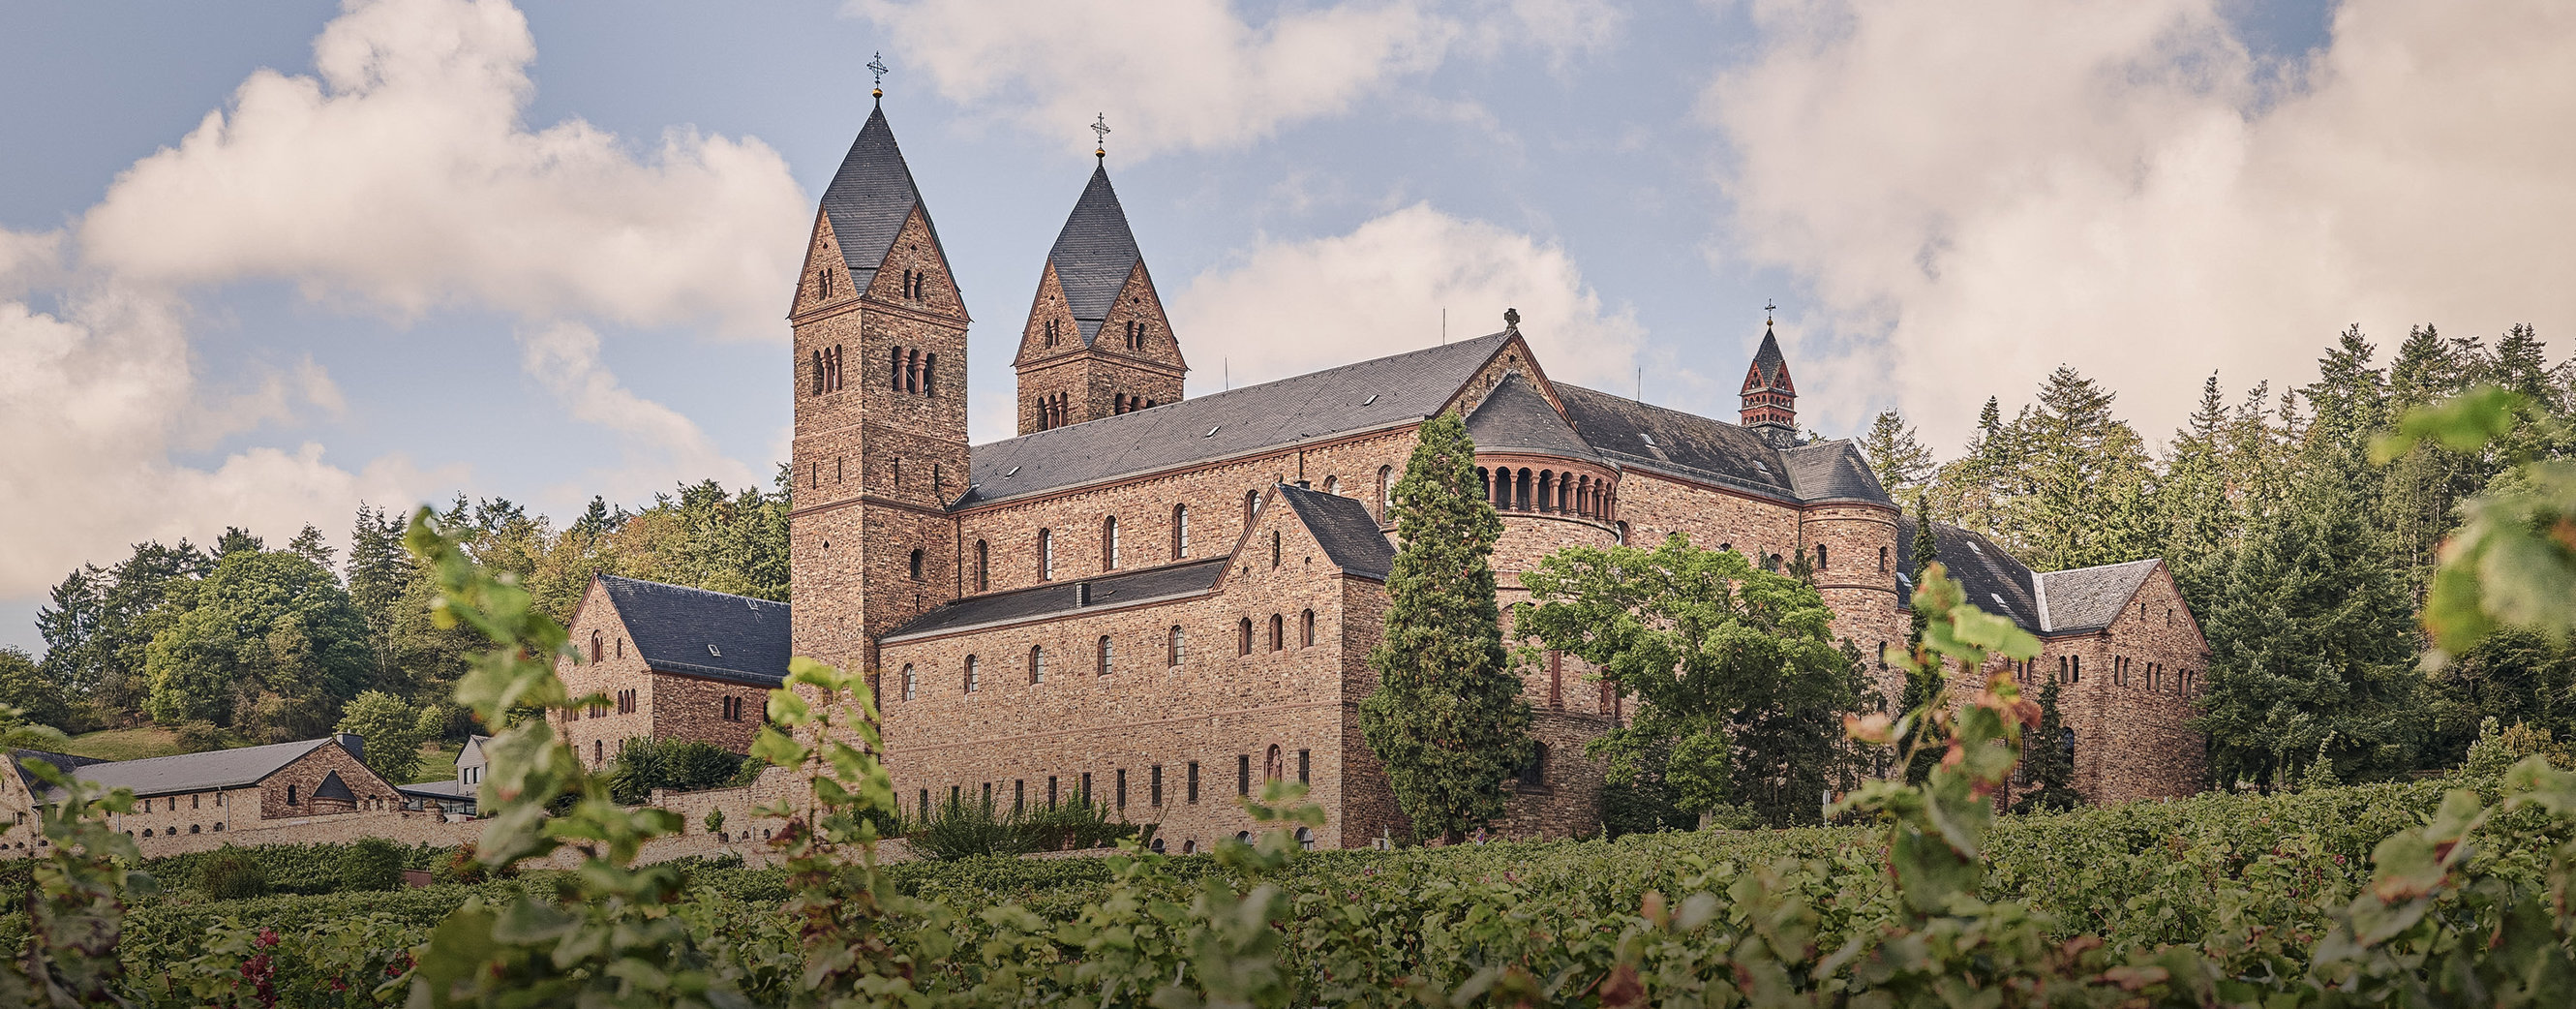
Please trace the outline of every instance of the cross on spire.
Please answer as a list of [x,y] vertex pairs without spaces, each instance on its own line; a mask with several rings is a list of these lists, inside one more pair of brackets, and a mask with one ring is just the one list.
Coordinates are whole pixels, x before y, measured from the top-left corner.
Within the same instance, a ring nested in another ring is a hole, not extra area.
[[1105,114],[1097,114],[1095,123],[1086,127],[1096,133],[1096,144],[1095,157],[1105,160],[1105,138],[1112,130],[1105,124]]
[[864,66],[873,74],[872,97],[879,99],[883,97],[882,79],[889,69],[883,62],[881,51],[874,54],[871,61]]
[[1766,314],[1766,328],[1773,326],[1773,314],[1776,310],[1776,305],[1766,298],[1765,312]]

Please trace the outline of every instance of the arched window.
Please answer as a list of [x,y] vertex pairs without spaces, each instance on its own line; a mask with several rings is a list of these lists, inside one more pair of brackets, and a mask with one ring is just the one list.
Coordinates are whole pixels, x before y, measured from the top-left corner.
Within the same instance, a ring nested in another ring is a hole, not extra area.
[[1816,548],[1816,568],[1822,570],[1829,566],[1828,558],[1827,545],[1819,543]]
[[1273,743],[1268,748],[1264,768],[1264,781],[1278,781],[1285,777],[1282,759],[1282,751],[1280,745]]
[[1556,488],[1556,476],[1552,470],[1539,470],[1536,482],[1538,494],[1536,510],[1544,512],[1553,510],[1554,492]]
[[1120,546],[1118,520],[1112,516],[1105,519],[1103,527],[1102,549],[1104,569],[1117,569],[1120,565]]
[[1623,521],[1615,522],[1614,537],[1614,543],[1618,545],[1627,545],[1629,538],[1629,525]]
[[980,665],[978,657],[971,654],[965,657],[963,667],[963,692],[972,694],[980,689]]
[[1053,579],[1053,558],[1051,530],[1041,528],[1038,532],[1039,578],[1044,581]]
[[1382,465],[1377,472],[1377,491],[1378,517],[1382,525],[1391,522],[1393,482],[1391,466]]
[[1186,504],[1174,504],[1173,509],[1173,527],[1172,558],[1177,559],[1187,558],[1190,549],[1189,512]]
[[903,667],[901,680],[902,700],[911,701],[917,697],[917,676],[913,665],[907,664]]
[[917,582],[923,580],[923,567],[924,555],[922,550],[916,548],[910,552],[909,561],[910,578]]
[[1282,558],[1282,548],[1283,544],[1282,533],[1278,530],[1273,530],[1270,540],[1270,564],[1274,569],[1280,565]]
[[1247,656],[1252,653],[1253,639],[1253,621],[1248,617],[1239,619],[1238,634],[1238,646],[1239,655]]
[[1311,647],[1315,645],[1315,630],[1316,618],[1313,610],[1309,609],[1303,611],[1301,622],[1301,647]]
[[975,568],[975,587],[978,592],[989,590],[989,570],[990,558],[988,541],[978,539],[975,544],[974,550]]
[[1260,498],[1258,490],[1246,491],[1244,499],[1243,513],[1247,530],[1258,515]]
[[907,358],[905,382],[903,391],[915,393],[920,392],[921,351],[916,348],[908,351]]
[[1281,614],[1273,614],[1269,619],[1269,651],[1279,651],[1283,649],[1285,643],[1284,628],[1284,620]]
[[1169,628],[1167,638],[1167,654],[1168,664],[1171,668],[1178,669],[1183,665],[1186,652],[1185,632],[1182,625],[1175,624]]
[[1779,554],[1773,553],[1765,556],[1763,564],[1766,571],[1777,573],[1781,568],[1781,558]]
[[936,397],[935,375],[936,353],[926,353],[923,358],[921,373],[921,392],[927,397]]
[[1889,642],[1883,640],[1878,643],[1878,647],[1875,653],[1877,669],[1885,669],[1889,666],[1885,657]]
[[1888,569],[1889,563],[1889,548],[1882,545],[1879,549],[1879,556],[1878,569],[1881,573],[1885,573]]
[[1339,491],[1337,476],[1328,476],[1323,483],[1323,489],[1326,494],[1331,495],[1338,495]]
[[812,395],[818,396],[823,394],[825,390],[825,372],[821,351],[817,350],[811,353],[812,383]]
[[1111,673],[1115,657],[1112,637],[1104,635],[1097,640],[1097,675],[1107,675]]
[[601,632],[595,630],[591,636],[589,650],[589,660],[593,663],[601,662],[603,655],[603,636]]
[[895,457],[891,460],[890,473],[890,482],[892,486],[899,488],[903,482],[903,461],[901,457]]
[[1046,655],[1042,644],[1031,648],[1029,656],[1030,683],[1035,684],[1041,684],[1045,682],[1046,669]]
[[905,353],[903,348],[897,347],[891,350],[889,375],[890,379],[889,388],[895,391],[902,391],[905,375]]

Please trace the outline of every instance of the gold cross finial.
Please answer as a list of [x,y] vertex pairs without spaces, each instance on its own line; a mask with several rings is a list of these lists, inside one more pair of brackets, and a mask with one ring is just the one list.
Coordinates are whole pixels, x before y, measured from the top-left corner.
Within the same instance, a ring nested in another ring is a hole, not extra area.
[[1095,157],[1105,160],[1105,137],[1113,130],[1105,125],[1105,114],[1097,114],[1095,122],[1087,128],[1096,133],[1096,144]]
[[1765,311],[1766,315],[1766,328],[1773,326],[1773,314],[1776,310],[1776,305],[1766,299]]
[[871,71],[873,76],[872,91],[872,97],[881,99],[883,95],[882,84],[882,78],[889,69],[882,61],[882,53],[878,51],[864,67]]

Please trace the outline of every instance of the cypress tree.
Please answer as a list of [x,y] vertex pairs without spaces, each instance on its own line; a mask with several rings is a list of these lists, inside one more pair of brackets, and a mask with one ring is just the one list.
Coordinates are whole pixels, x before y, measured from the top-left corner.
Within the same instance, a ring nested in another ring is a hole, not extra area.
[[1382,641],[1368,658],[1380,682],[1360,707],[1361,735],[1384,765],[1400,808],[1411,818],[1416,836],[1458,841],[1504,812],[1504,783],[1526,759],[1531,713],[1518,678],[1506,669],[1491,551],[1502,530],[1498,517],[1478,489],[1473,443],[1455,411],[1426,421],[1403,477],[1392,491],[1401,543],[1386,582],[1389,600]]

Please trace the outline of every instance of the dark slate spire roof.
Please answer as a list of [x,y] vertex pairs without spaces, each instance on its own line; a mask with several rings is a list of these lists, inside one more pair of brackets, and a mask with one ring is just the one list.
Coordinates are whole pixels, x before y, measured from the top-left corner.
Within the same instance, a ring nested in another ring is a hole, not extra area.
[[1396,551],[1367,508],[1356,499],[1289,485],[1278,486],[1277,498],[1286,503],[1321,544],[1332,564],[1348,573],[1383,581],[1389,571]]
[[1512,336],[1499,333],[1076,424],[971,448],[971,489],[955,505],[964,506],[1076,486],[1106,479],[1243,454],[1310,439],[1422,419],[1439,410]]
[[1097,167],[1049,253],[1048,262],[1053,265],[1086,346],[1093,344],[1117,296],[1142,256],[1105,169],[1105,164]]
[[1598,461],[1598,454],[1569,426],[1553,405],[1528,381],[1515,372],[1496,385],[1466,421],[1467,431],[1479,450],[1532,452]]
[[1785,357],[1772,330],[1766,326],[1765,334],[1753,360],[1753,368],[1758,374],[1763,385],[1776,387],[1780,382],[1780,377],[1786,365]]
[[622,619],[629,636],[650,669],[702,676],[774,688],[783,681],[791,654],[788,604],[642,580],[603,575],[598,577]]
[[922,205],[922,199],[880,107],[872,112],[821,199],[822,211],[828,216],[840,249],[857,286],[863,291],[872,283],[874,272],[884,263],[913,208]]

